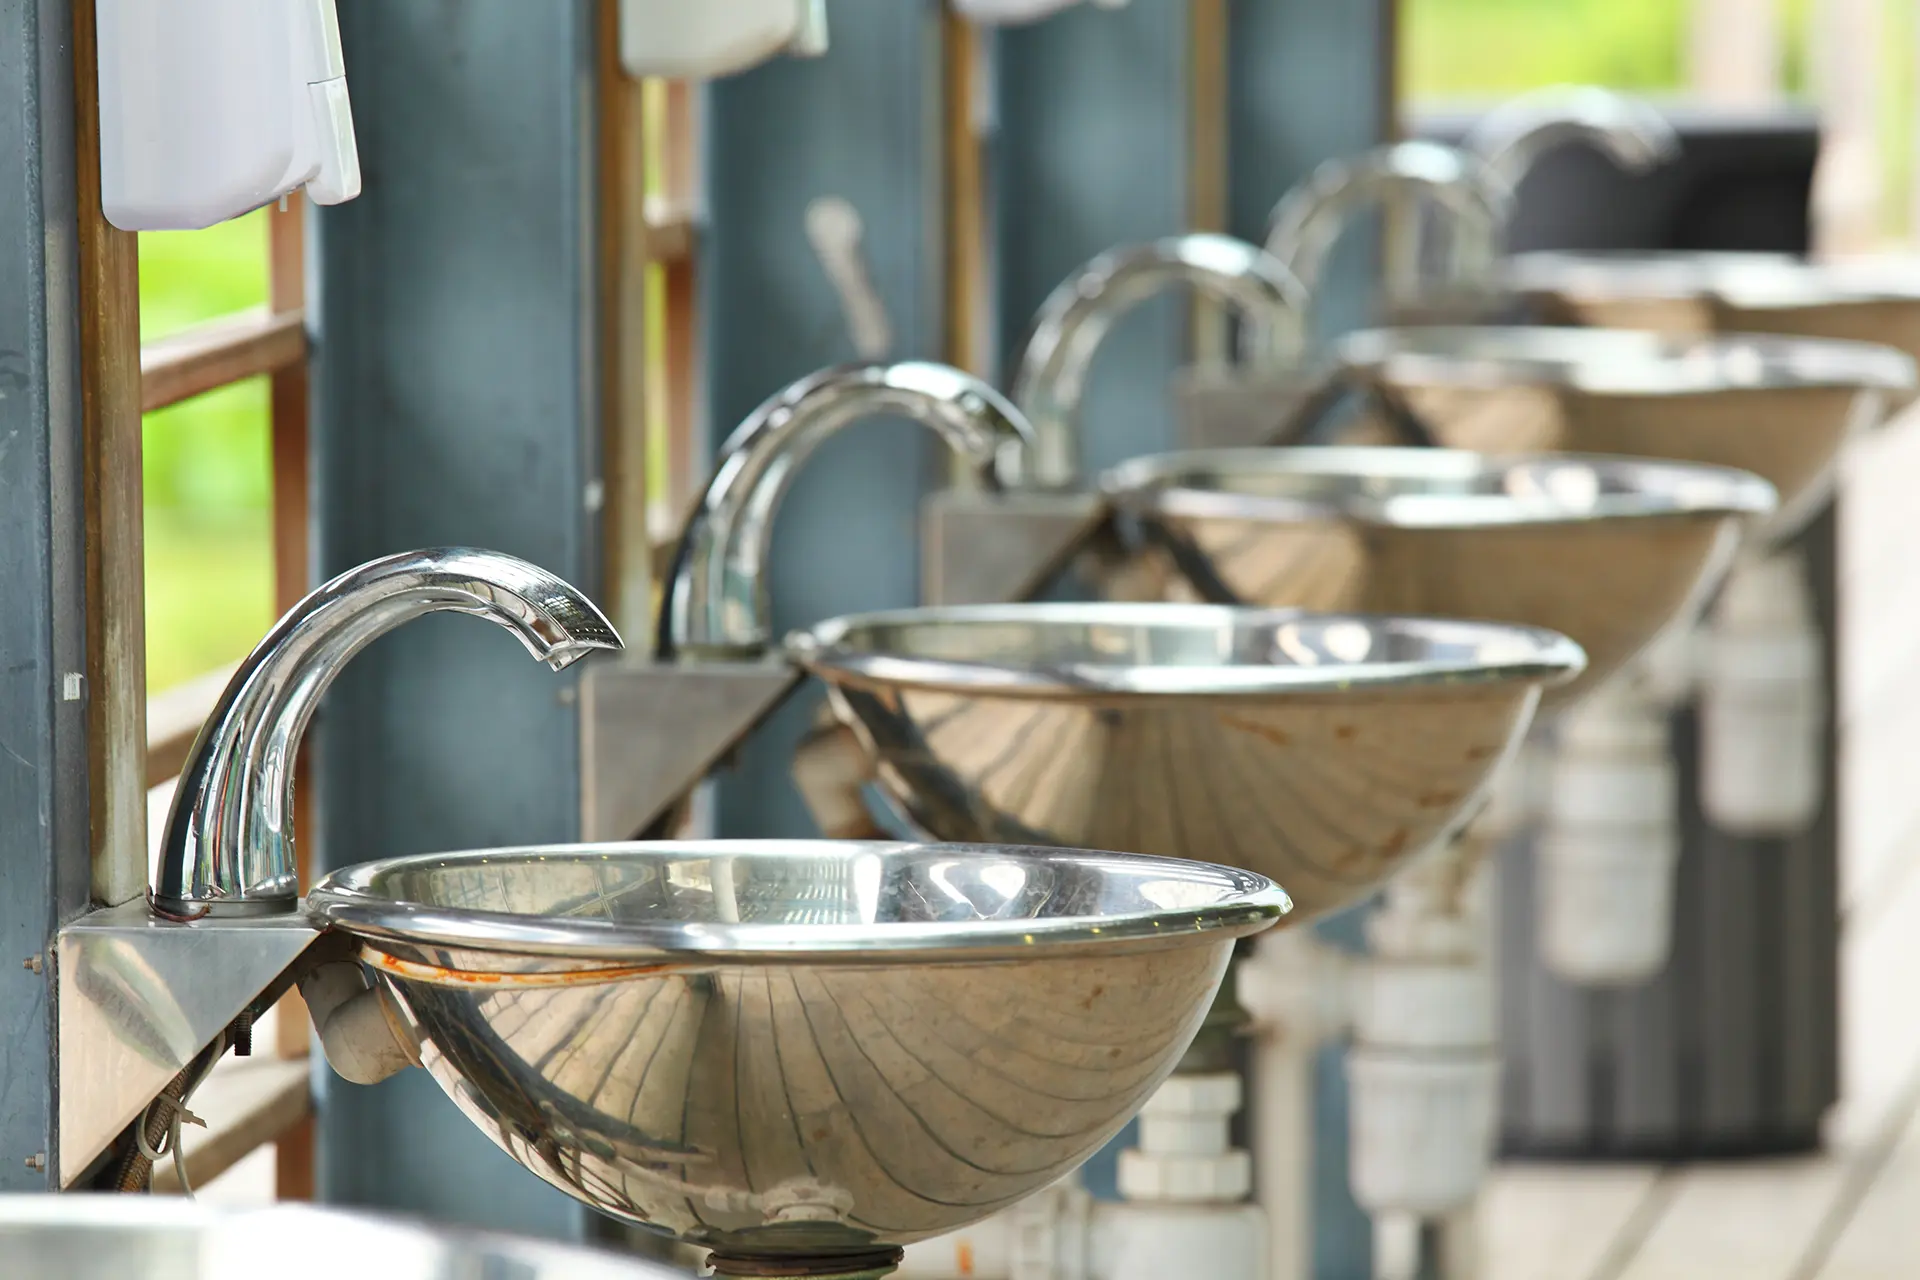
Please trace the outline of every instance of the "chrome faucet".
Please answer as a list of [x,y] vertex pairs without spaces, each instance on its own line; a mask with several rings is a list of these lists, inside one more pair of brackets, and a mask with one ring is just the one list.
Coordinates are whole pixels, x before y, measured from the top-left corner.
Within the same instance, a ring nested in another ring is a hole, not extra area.
[[1020,358],[1013,384],[1013,401],[1031,418],[1036,438],[1029,475],[1002,471],[1005,482],[1059,488],[1073,484],[1078,472],[1077,419],[1086,377],[1099,345],[1118,318],[1135,305],[1175,284],[1187,284],[1225,304],[1238,315],[1242,358],[1255,365],[1297,352],[1301,338],[1299,318],[1306,301],[1299,282],[1284,267],[1256,246],[1222,235],[1197,233],[1117,249],[1094,258],[1056,287],[1042,303]]
[[450,609],[488,619],[514,633],[533,656],[557,672],[592,651],[621,649],[621,639],[596,606],[563,580],[516,557],[455,547],[411,552],[367,563],[323,585],[291,609],[239,667],[196,740],[178,782],[163,842],[153,907],[167,917],[268,914],[293,910],[299,891],[294,845],[294,766],[301,739],[320,697],[344,665],[371,641],[422,614]]
[[[1312,296],[1318,295],[1328,258],[1353,216],[1373,206],[1412,205],[1421,198],[1444,212],[1451,230],[1443,278],[1454,283],[1483,279],[1498,253],[1501,233],[1511,209],[1511,189],[1495,169],[1467,152],[1433,142],[1404,142],[1325,162],[1283,196],[1270,215],[1265,241],[1267,251],[1286,265]],[[1404,294],[1410,291],[1407,275],[1418,268],[1417,248],[1394,264],[1389,274],[1390,288]]]
[[1627,172],[1644,172],[1673,159],[1680,151],[1678,134],[1662,113],[1646,101],[1599,87],[1562,85],[1545,88],[1514,97],[1483,116],[1468,133],[1462,148],[1474,154],[1510,186],[1515,188],[1542,154],[1566,141],[1581,140],[1598,148]]
[[835,367],[804,377],[762,404],[733,432],[721,450],[713,477],[687,522],[665,587],[657,649],[660,658],[751,659],[762,656],[772,639],[764,573],[776,510],[800,465],[827,438],[853,421],[895,414],[935,430],[954,452],[973,464],[983,484],[994,486],[998,468],[1018,469],[1034,432],[1017,409],[989,385],[959,370],[929,361]]

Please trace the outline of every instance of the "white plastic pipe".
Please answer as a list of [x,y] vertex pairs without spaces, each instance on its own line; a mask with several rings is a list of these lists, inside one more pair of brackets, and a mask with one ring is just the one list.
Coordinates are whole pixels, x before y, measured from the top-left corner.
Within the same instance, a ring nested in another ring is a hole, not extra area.
[[1465,838],[1406,872],[1388,889],[1386,905],[1367,922],[1371,954],[1355,992],[1353,1047],[1348,1055],[1351,1186],[1358,1204],[1379,1220],[1443,1218],[1473,1206],[1491,1165],[1496,1122],[1499,1061],[1488,897],[1491,889],[1486,847],[1476,838]]
[[1823,735],[1826,717],[1822,647],[1801,555],[1793,550],[1742,560],[1726,582],[1704,635],[1700,677],[1701,805],[1706,818],[1723,831],[1742,836],[1790,836],[1804,831],[1818,816],[1823,796]]
[[1266,1235],[1264,1218],[1253,1204],[1187,1205],[1092,1201],[1084,1190],[1074,1189],[1079,1202],[1051,1191],[962,1231],[909,1246],[896,1273],[902,1280],[1153,1280],[1202,1275],[1208,1280],[1243,1280],[1263,1274]]
[[378,990],[367,987],[358,965],[331,962],[315,969],[299,980],[302,997],[327,1061],[338,1074],[352,1083],[370,1085],[386,1079],[409,1066],[420,1064],[419,1048]]
[[1537,845],[1537,912],[1541,957],[1550,971],[1571,982],[1594,986],[1641,984],[1664,968],[1671,949],[1674,877],[1679,853],[1676,776],[1670,749],[1667,704],[1644,683],[1629,679],[1611,683],[1561,718],[1559,746],[1552,767],[1546,826]]
[[1252,1178],[1248,1153],[1230,1146],[1230,1119],[1242,1101],[1239,1076],[1220,1073],[1176,1076],[1165,1082],[1142,1109],[1139,1145],[1122,1153],[1119,1179],[1123,1202],[1097,1203],[1071,1178],[965,1231],[909,1246],[898,1272],[908,1280],[1157,1280],[1190,1273],[1201,1263],[1209,1280],[1265,1280],[1268,1233],[1263,1212],[1244,1198]]

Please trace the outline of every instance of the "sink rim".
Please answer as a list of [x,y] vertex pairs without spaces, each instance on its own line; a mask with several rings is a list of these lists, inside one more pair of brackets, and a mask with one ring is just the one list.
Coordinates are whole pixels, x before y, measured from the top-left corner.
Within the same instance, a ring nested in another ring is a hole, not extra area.
[[1513,292],[1610,301],[1719,301],[1740,309],[1794,310],[1867,303],[1920,303],[1920,256],[1893,255],[1814,262],[1784,253],[1696,250],[1534,250],[1512,255],[1498,267],[1501,283]]
[[[1581,646],[1561,633],[1526,625],[1450,618],[1181,603],[1084,602],[929,606],[843,615],[789,634],[784,645],[792,659],[829,685],[936,691],[978,696],[1100,701],[1112,699],[1288,699],[1369,691],[1487,688],[1528,682],[1548,687],[1574,679],[1587,665]],[[1434,644],[1479,644],[1492,650],[1476,658],[1341,662],[1318,665],[1238,662],[1210,665],[1074,662],[1011,664],[1001,661],[930,657],[856,647],[849,638],[875,629],[915,625],[1033,629],[1107,627],[1123,630],[1166,628],[1209,631],[1263,629],[1304,623],[1325,632],[1341,625],[1365,628],[1369,640],[1390,632]]]
[[[1485,454],[1467,450],[1385,446],[1306,446],[1177,451],[1134,458],[1107,471],[1100,479],[1101,491],[1118,507],[1129,512],[1198,518],[1290,521],[1338,519],[1380,527],[1422,529],[1553,526],[1667,518],[1766,516],[1778,508],[1778,491],[1762,477],[1743,470],[1710,464],[1590,453],[1556,452]],[[1568,463],[1634,485],[1628,493],[1599,493],[1584,509],[1544,491],[1524,496],[1505,492],[1410,492],[1380,496],[1358,493],[1261,494],[1222,487],[1216,479],[1225,474],[1298,476],[1308,478],[1470,482]]]
[[[307,896],[306,909],[317,924],[344,932],[379,950],[392,944],[612,965],[642,963],[653,969],[698,963],[832,964],[974,962],[1218,942],[1261,931],[1291,912],[1292,901],[1276,883],[1255,873],[1207,862],[1073,848],[969,843],[803,839],[717,839],[514,846],[405,856],[360,863],[328,874]],[[1216,889],[1217,900],[1195,906],[1092,915],[874,924],[774,924],[757,922],[673,921],[624,922],[421,904],[379,893],[371,887],[382,875],[441,866],[560,857],[575,861],[623,858],[655,862],[723,855],[812,862],[928,852],[1006,862],[1053,864],[1100,870],[1122,863],[1126,871]],[[460,974],[450,971],[441,976],[458,984]],[[432,981],[432,973],[407,974]]]
[[1683,396],[1800,389],[1910,391],[1920,379],[1914,360],[1892,346],[1836,339],[1746,333],[1678,334],[1650,330],[1521,325],[1453,325],[1379,327],[1352,332],[1335,341],[1332,353],[1340,366],[1401,384],[1491,390],[1546,386],[1608,396]]

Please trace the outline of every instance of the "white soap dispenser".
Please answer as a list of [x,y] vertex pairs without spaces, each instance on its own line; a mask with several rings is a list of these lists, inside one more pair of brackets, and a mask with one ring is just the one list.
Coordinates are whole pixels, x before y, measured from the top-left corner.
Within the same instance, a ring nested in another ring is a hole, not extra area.
[[[1028,25],[1074,6],[1083,0],[953,0],[954,9],[962,18],[980,25]],[[1127,0],[1090,0],[1096,8],[1115,9],[1125,7]]]
[[360,192],[360,174],[334,0],[96,0],[102,193],[105,216],[116,228],[137,231],[197,229],[231,218],[302,189],[317,204],[343,203]]
[[622,65],[631,76],[676,79],[710,79],[743,71],[779,55],[820,56],[827,51],[826,0],[620,0],[620,50]]

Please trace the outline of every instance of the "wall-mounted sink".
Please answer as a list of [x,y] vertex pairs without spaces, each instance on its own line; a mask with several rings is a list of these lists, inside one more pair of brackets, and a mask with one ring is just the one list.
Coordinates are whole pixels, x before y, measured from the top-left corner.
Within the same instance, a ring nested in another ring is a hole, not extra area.
[[927,607],[834,619],[788,639],[794,658],[829,686],[831,705],[872,757],[880,784],[911,820],[938,838],[1111,847],[1241,866],[1280,882],[1307,918],[1360,899],[1471,816],[1495,771],[1524,733],[1544,688],[1575,677],[1585,663],[1577,644],[1551,632],[1505,625],[1190,605],[1120,604]]
[[1914,362],[1898,351],[1862,343],[1746,335],[1687,337],[1646,332],[1564,328],[1438,326],[1360,331],[1337,341],[1332,352],[1345,378],[1396,400],[1443,445],[1492,453],[1567,451],[1705,463],[1752,472],[1776,487],[1782,505],[1766,531],[1774,538],[1791,532],[1827,497],[1836,455],[1847,438],[1882,421],[1892,403],[1915,386]]
[[1747,473],[1707,466],[1566,454],[1499,457],[1446,449],[1378,448],[1290,448],[1179,453],[1138,459],[1107,472],[1101,487],[1120,512],[1136,521],[1141,535],[1116,587],[1140,598],[1196,597],[1214,602],[1513,621],[1549,628],[1577,641],[1589,658],[1582,677],[1545,690],[1545,706],[1565,704],[1607,678],[1673,621],[1686,618],[1729,563],[1745,524],[1772,511],[1775,494],[1765,482]]
[[1501,289],[1529,300],[1556,322],[1590,325],[1618,325],[1680,333],[1763,333],[1881,343],[1920,358],[1920,259],[1847,259],[1815,263],[1785,255],[1727,252],[1542,251],[1514,255],[1496,266],[1493,277]]
[[527,1169],[603,1212],[712,1248],[721,1274],[795,1274],[751,1270],[751,1260],[839,1274],[890,1267],[899,1245],[962,1227],[1049,1185],[1109,1140],[1172,1069],[1205,1015],[1238,938],[1267,927],[1287,909],[1286,896],[1256,874],[1197,863],[1058,849],[796,841],[627,844],[523,848],[413,857],[363,865],[330,875],[308,898],[316,922],[353,936],[405,1041],[466,1115]]

